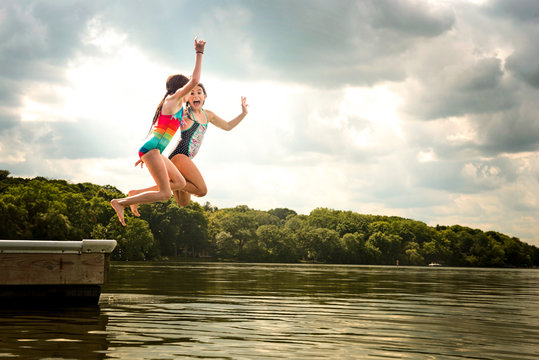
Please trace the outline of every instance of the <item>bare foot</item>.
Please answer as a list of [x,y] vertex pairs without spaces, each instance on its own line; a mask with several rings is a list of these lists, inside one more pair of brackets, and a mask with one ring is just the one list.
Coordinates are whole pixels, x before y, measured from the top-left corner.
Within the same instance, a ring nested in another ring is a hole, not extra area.
[[[138,211],[138,204],[133,204],[129,206],[132,212],[135,216],[140,217],[140,213]],[[136,195],[136,192],[132,190],[128,192],[128,196],[131,196]]]
[[124,207],[120,204],[118,199],[114,199],[110,201],[111,206],[113,207],[116,212],[119,219],[123,226],[127,226],[126,225],[124,218]]

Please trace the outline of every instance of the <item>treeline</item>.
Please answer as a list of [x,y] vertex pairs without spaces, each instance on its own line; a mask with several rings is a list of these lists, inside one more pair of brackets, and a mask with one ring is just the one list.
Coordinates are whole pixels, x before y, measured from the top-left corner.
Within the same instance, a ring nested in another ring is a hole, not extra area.
[[54,180],[38,177],[31,179],[10,177],[9,171],[0,169],[0,239],[80,240],[84,238],[117,239],[118,245],[111,257],[116,260],[146,260],[185,257],[254,262],[312,262],[358,264],[381,264],[394,265],[398,259],[400,265],[425,265],[435,261],[446,266],[517,267],[539,266],[539,248],[525,243],[516,238],[492,231],[484,231],[456,225],[431,227],[419,221],[396,217],[360,214],[349,211],[340,211],[323,208],[314,209],[309,215],[299,215],[293,210],[281,208],[267,211],[254,210],[244,206],[219,210],[208,203],[202,206],[193,201],[188,207],[179,207],[172,201],[141,205],[139,219],[126,210],[127,227],[121,225],[109,203],[110,199],[126,196],[114,187],[94,185],[90,183],[72,184],[62,180]]

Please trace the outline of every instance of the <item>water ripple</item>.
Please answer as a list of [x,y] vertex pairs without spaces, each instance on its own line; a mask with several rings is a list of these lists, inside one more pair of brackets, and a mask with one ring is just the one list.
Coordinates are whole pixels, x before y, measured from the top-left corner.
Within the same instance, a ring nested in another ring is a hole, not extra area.
[[43,357],[113,359],[328,359],[535,359],[539,351],[539,272],[530,270],[439,269],[302,265],[212,264],[130,264],[114,264],[110,282],[104,290],[99,309],[90,312],[5,314],[0,330],[0,357],[17,356],[30,359]]

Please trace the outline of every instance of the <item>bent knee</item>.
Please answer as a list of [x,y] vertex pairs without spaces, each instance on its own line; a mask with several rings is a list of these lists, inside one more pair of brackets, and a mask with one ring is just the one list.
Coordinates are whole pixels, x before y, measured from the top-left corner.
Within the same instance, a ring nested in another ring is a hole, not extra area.
[[158,193],[158,197],[157,201],[166,201],[171,198],[172,193],[169,191],[161,191]]
[[207,188],[206,187],[199,189],[197,196],[198,195],[200,197],[202,197],[206,195],[207,193]]
[[174,179],[171,183],[171,189],[174,190],[182,190],[186,185],[186,180],[182,177],[180,178]]

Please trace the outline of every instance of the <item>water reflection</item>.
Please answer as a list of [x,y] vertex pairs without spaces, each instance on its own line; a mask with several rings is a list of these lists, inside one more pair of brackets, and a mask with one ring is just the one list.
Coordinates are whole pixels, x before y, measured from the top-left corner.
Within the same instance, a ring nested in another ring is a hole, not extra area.
[[26,359],[56,358],[61,359],[191,359],[195,358],[242,359],[273,359],[278,358],[311,359],[536,359],[539,351],[539,272],[532,270],[502,269],[470,269],[259,264],[184,263],[117,263],[112,266],[110,282],[103,289],[99,308],[60,311],[1,312],[0,339],[0,357],[16,356]]
[[104,359],[107,348],[106,332],[107,316],[101,313],[98,307],[69,309],[37,309],[33,310],[11,309],[3,309],[0,313],[0,358],[18,357],[24,359],[42,359],[46,358],[69,359]]
[[539,280],[537,272],[522,270],[451,269],[299,265],[221,264],[142,264],[123,264],[115,269],[108,294],[101,304],[109,316],[112,351],[107,354],[117,357],[164,359],[169,358],[319,358],[345,358],[454,359],[467,358],[490,359],[535,359],[539,349],[539,316],[537,312]]

